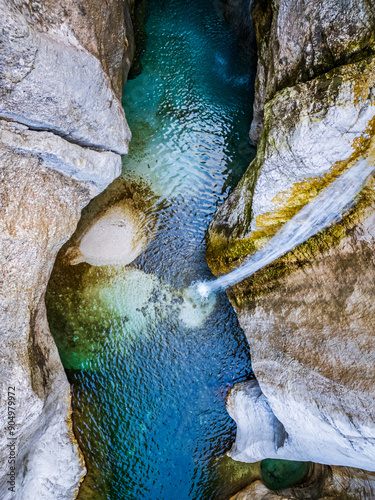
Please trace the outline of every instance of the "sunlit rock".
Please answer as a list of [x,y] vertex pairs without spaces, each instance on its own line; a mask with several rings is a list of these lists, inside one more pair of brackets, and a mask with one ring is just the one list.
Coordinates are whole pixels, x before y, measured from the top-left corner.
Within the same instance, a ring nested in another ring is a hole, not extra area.
[[57,252],[75,230],[83,208],[121,172],[121,157],[113,152],[126,153],[131,135],[121,103],[121,89],[131,57],[130,13],[126,2],[113,2],[104,9],[102,0],[59,2],[0,1],[0,183],[1,215],[0,220],[2,287],[0,299],[2,401],[6,401],[7,386],[14,386],[16,402],[16,486],[14,494],[9,488],[9,436],[6,412],[1,411],[0,442],[0,495],[3,500],[15,499],[29,500],[74,499],[85,471],[85,466],[72,430],[69,384],[47,322],[44,295]]
[[82,237],[78,247],[78,252],[72,252],[74,257],[70,260],[72,265],[82,262],[86,262],[94,266],[113,265],[117,264],[121,265],[125,265],[130,263],[144,251],[153,235],[144,228],[144,215],[136,210],[131,203],[118,203],[106,211],[87,231]]
[[122,178],[118,178],[84,210],[76,232],[68,244],[64,247],[65,257],[67,262],[74,265],[84,262],[94,266],[117,265],[127,265],[137,258],[146,248],[157,232],[157,215],[155,211],[155,203],[157,199],[151,189],[141,181],[135,182]]
[[281,422],[277,419],[272,411],[266,398],[262,392],[256,379],[236,384],[227,397],[227,410],[230,416],[236,421],[237,427],[237,431],[236,440],[229,454],[234,459],[243,462],[253,463],[261,460],[265,458],[284,458],[285,442],[288,436]]

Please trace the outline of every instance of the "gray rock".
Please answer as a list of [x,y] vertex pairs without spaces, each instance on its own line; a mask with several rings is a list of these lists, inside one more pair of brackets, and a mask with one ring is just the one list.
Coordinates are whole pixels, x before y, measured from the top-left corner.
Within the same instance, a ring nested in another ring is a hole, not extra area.
[[[338,227],[327,230],[266,269],[235,287],[230,295],[250,344],[254,371],[260,386],[274,414],[283,425],[290,439],[289,459],[374,469],[375,439],[373,390],[375,349],[373,338],[375,320],[373,304],[374,294],[370,285],[375,279],[374,269],[375,231],[373,205],[374,190],[371,184],[362,194],[358,204]],[[228,241],[226,254],[232,265],[263,245],[282,225],[342,169],[349,168],[359,158],[374,159],[373,118],[375,114],[373,86],[361,86],[361,74],[369,82],[374,80],[374,62],[371,60],[344,67],[327,79],[318,79],[278,93],[266,107],[266,126],[268,134],[264,136],[254,165],[259,167],[260,174],[248,173],[213,221],[210,244],[214,247],[220,239]],[[252,208],[252,223],[235,228],[236,220],[249,215],[249,204]],[[230,214],[225,234],[219,223],[227,210]],[[257,181],[255,189],[243,190],[255,177]],[[230,223],[234,223],[234,235],[241,234],[243,238],[238,240],[230,233]],[[355,86],[361,87],[361,96],[356,95]],[[223,269],[219,258],[213,266]],[[318,91],[324,85],[324,100]],[[339,85],[334,84],[335,78],[339,78]],[[280,125],[279,116],[285,117]]]
[[[227,292],[250,344],[253,367],[261,392],[257,397],[255,388],[239,389],[239,395],[233,398],[228,409],[238,423],[240,432],[232,452],[234,458],[253,461],[271,457],[374,470],[375,444],[375,409],[373,397],[375,349],[374,340],[375,313],[373,284],[375,280],[375,187],[372,179],[342,221],[315,236],[285,256]],[[256,158],[235,190],[215,215],[209,230],[207,255],[210,266],[216,274],[226,273],[260,248],[295,214],[341,173],[363,158],[375,164],[375,59],[373,53],[374,2],[323,2],[312,0],[302,8],[298,1],[263,2],[255,0],[253,10],[259,53],[259,63],[256,90],[256,114],[253,127],[262,133]],[[342,498],[343,492],[350,498],[373,498],[373,475],[348,468],[331,483],[332,489],[312,498]],[[271,493],[258,485],[250,496],[242,498],[272,498]],[[286,430],[284,446],[276,447],[280,433],[277,421]],[[254,432],[253,419],[264,421],[263,427]],[[338,466],[330,469],[344,471]]]
[[[70,412],[70,389],[46,320],[44,300],[44,293],[57,251],[74,230],[79,218],[81,208],[91,199],[92,183],[76,181],[45,165],[43,159],[33,152],[25,153],[8,146],[0,140],[1,186],[1,255],[2,283],[0,301],[1,327],[1,358],[2,400],[6,402],[8,387],[14,387],[16,402],[15,410],[16,432],[16,496],[8,490],[6,482],[9,470],[7,445],[10,435],[6,428],[9,417],[5,411],[1,412],[0,452],[1,456],[0,489],[2,498],[32,499],[73,498],[84,470],[67,417]],[[13,142],[19,141],[20,129],[15,134],[7,124],[3,124],[1,138],[5,129],[7,139],[13,133]],[[39,132],[26,132],[26,140],[38,141]],[[79,148],[68,143],[65,148]],[[57,137],[57,142],[65,142]]]
[[44,295],[57,252],[73,233],[80,218],[82,208],[97,194],[107,187],[121,171],[121,157],[116,153],[126,153],[130,134],[121,103],[122,84],[126,79],[134,47],[130,16],[133,1],[115,0],[110,3],[100,0],[30,2],[25,0],[0,1],[0,262],[2,273],[0,296],[1,362],[1,399],[7,401],[8,387],[15,388],[16,454],[16,493],[12,493],[7,482],[10,473],[8,414],[2,410],[0,417],[0,496],[5,499],[26,500],[74,499],[86,468],[73,434],[71,421],[70,388],[46,319]]
[[257,142],[260,138],[263,126],[263,117],[264,105],[274,96],[277,91],[317,77],[336,67],[353,61],[373,51],[375,23],[375,5],[373,0],[330,0],[325,2],[318,0],[278,0],[274,2],[258,0],[254,0],[252,8],[253,22],[256,33],[258,49],[258,64],[253,124],[252,122],[250,137]]
[[265,457],[272,458],[286,458],[284,454],[287,435],[283,426],[276,418],[266,398],[262,392],[256,379],[236,384],[227,397],[226,407],[229,414],[235,421],[237,425],[236,441],[229,454],[235,460],[242,462],[254,463],[261,460]]
[[[232,238],[247,238],[256,231],[262,231],[258,238],[263,238],[291,217],[287,212],[293,213],[293,205],[298,207],[311,198],[308,187],[302,184],[307,178],[312,184],[320,177],[329,173],[333,169],[339,169],[356,157],[372,133],[373,119],[375,112],[375,59],[371,57],[357,63],[349,64],[311,81],[279,91],[273,99],[268,102],[265,109],[265,126],[267,131],[259,143],[257,156],[232,194],[216,213],[210,227],[210,240],[225,240]],[[298,201],[292,199],[298,194]]]
[[[293,448],[293,439],[286,434],[284,428],[274,415],[266,398],[255,380],[237,383],[230,392],[227,399],[227,410],[237,423],[237,433],[235,443],[228,454],[236,460],[251,462],[265,456],[278,459],[294,460],[295,452]],[[371,499],[375,494],[375,473],[367,472],[356,468],[327,466],[314,463],[313,469],[305,480],[301,484],[275,492],[270,490],[261,482],[259,477],[246,488],[234,496],[231,500],[250,500],[259,499],[263,500],[290,499],[313,500],[322,499],[342,498],[344,493],[346,499]]]
[[7,491],[8,451],[7,412],[1,412],[0,452],[1,456],[0,489],[2,498],[33,499],[65,499],[74,497],[84,470],[83,460],[79,454],[68,418],[70,413],[70,389],[54,342],[48,327],[44,302],[44,293],[58,250],[74,231],[82,209],[95,194],[106,187],[121,170],[121,158],[114,153],[92,151],[70,143],[52,133],[31,131],[22,125],[0,121],[1,229],[1,266],[3,279],[0,298],[1,334],[2,339],[1,358],[2,400],[7,401],[7,387],[14,387],[16,400],[16,496]]
[[121,157],[115,153],[103,151],[96,151],[73,144],[50,132],[35,132],[20,124],[12,122],[0,121],[0,140],[4,146],[18,153],[25,155],[37,156],[42,159],[44,166],[51,168],[73,179],[86,182],[92,185],[91,193],[93,197],[101,192],[111,183],[113,179],[120,175],[122,167]]
[[0,20],[0,30],[2,34],[2,42],[0,46],[0,59],[3,63],[0,69],[0,117],[11,119],[35,129],[50,130],[80,144],[113,151],[122,154],[127,154],[130,132],[120,100],[111,88],[111,82],[104,72],[100,61],[80,44],[68,22],[63,23],[59,26],[43,24],[43,32],[29,24],[12,3],[0,1],[0,9],[2,13]]

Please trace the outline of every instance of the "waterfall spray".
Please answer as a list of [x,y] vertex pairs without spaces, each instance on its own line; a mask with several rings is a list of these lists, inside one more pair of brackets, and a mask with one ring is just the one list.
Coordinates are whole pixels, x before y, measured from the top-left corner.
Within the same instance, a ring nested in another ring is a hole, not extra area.
[[236,284],[249,277],[262,268],[288,252],[322,230],[341,219],[353,204],[354,200],[375,168],[368,160],[364,159],[359,161],[351,168],[342,174],[318,195],[314,200],[304,207],[290,220],[280,230],[262,249],[258,251],[236,269],[229,273],[211,282],[201,282],[196,285],[198,292],[202,298],[206,298],[214,291],[227,288]]

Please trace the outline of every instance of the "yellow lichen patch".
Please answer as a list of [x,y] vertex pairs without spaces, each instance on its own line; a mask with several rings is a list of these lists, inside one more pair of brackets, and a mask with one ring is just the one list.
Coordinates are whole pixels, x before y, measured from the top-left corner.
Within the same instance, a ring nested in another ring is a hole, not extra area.
[[[275,288],[280,281],[288,276],[295,271],[309,264],[320,254],[324,253],[337,246],[355,227],[375,205],[375,180],[373,177],[361,192],[356,203],[340,222],[315,235],[288,253],[262,269],[246,280],[232,288],[231,297],[239,307],[250,301],[251,302],[257,298],[268,294],[271,290]],[[375,147],[375,138],[373,144]]]
[[[264,240],[268,240],[272,236],[289,220],[300,211],[301,208],[310,202],[326,187],[331,183],[357,160],[361,155],[365,155],[367,149],[370,149],[371,140],[375,133],[375,117],[369,122],[368,126],[362,136],[354,140],[352,146],[354,150],[352,154],[347,160],[336,162],[329,172],[319,177],[309,178],[295,184],[285,192],[281,192],[271,200],[273,204],[278,207],[276,211],[262,214],[256,218],[256,227],[260,229],[253,233],[251,238],[255,240],[260,238]],[[255,248],[260,246],[255,243]]]
[[373,117],[362,135],[354,140],[352,146],[353,152],[348,159],[336,162],[329,172],[319,177],[309,178],[295,184],[286,191],[280,193],[271,201],[278,207],[275,211],[259,215],[256,220],[257,230],[253,232],[249,238],[230,240],[211,236],[207,250],[207,259],[214,274],[224,274],[240,264],[244,258],[263,247],[277,232],[283,225],[295,215],[318,194],[341,174],[356,163],[361,157],[375,159],[375,117]]
[[366,66],[362,72],[357,74],[355,80],[353,89],[354,93],[354,101],[356,105],[364,101],[371,99],[371,91],[375,84],[375,61],[373,58]]
[[[72,413],[72,408],[71,393],[69,392],[67,397],[68,409],[68,413],[65,420],[67,425],[68,435],[70,440],[73,444],[74,448],[78,451],[78,458],[82,468],[82,471],[86,472],[86,465],[85,461],[84,456],[80,448],[77,440],[73,430]],[[74,494],[74,498],[78,497],[80,487],[84,479],[84,474],[80,479],[79,483]]]

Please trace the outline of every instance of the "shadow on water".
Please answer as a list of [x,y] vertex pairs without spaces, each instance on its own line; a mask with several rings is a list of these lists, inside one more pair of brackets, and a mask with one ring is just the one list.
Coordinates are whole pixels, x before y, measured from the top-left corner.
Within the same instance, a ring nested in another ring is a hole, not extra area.
[[[202,307],[187,301],[182,292],[191,282],[212,277],[205,260],[204,234],[213,214],[245,171],[255,152],[246,142],[250,125],[254,74],[251,65],[211,1],[154,0],[149,2],[145,25],[144,44],[139,51],[140,63],[134,69],[124,91],[124,105],[133,136],[129,155],[124,158],[122,177],[85,209],[77,233],[61,251],[52,274],[46,299],[49,321],[73,390],[74,428],[87,463],[88,473],[80,492],[79,499],[117,500],[141,498],[165,500],[225,499],[255,477],[252,469],[222,457],[234,439],[235,425],[225,410],[225,396],[232,385],[251,376],[249,348],[225,294],[218,294],[213,302]],[[112,203],[127,203],[129,199],[136,211],[144,213],[153,230],[146,249],[131,265],[118,264],[96,267],[84,262],[69,266],[67,252]]]

